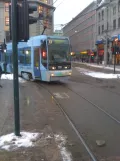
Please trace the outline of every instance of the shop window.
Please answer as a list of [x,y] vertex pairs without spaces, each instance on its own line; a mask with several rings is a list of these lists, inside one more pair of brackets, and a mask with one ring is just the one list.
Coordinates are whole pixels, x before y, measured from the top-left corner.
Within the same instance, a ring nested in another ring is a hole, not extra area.
[[9,26],[9,17],[5,17],[5,26]]

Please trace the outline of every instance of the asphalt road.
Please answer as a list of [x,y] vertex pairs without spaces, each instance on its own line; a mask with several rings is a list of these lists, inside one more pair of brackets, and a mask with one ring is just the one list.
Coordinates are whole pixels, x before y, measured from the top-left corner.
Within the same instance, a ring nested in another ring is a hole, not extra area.
[[[116,161],[120,160],[120,150],[119,146],[120,140],[120,104],[119,106],[120,100],[120,84],[119,80],[110,80],[98,79],[83,75],[73,67],[73,74],[71,78],[68,82],[62,83],[53,83],[49,84],[45,83],[40,83],[42,86],[49,90],[52,94],[57,100],[65,111],[76,127],[79,132],[82,136],[91,150],[97,158],[99,160],[112,161]],[[97,146],[96,144],[96,140],[104,140],[106,144],[105,146],[101,147]]]

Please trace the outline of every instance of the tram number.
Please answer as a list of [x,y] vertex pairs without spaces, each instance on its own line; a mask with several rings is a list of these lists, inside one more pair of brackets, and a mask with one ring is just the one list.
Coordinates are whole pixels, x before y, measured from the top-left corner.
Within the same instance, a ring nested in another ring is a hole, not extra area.
[[65,93],[53,93],[54,97],[55,97],[59,99],[68,99],[70,97]]

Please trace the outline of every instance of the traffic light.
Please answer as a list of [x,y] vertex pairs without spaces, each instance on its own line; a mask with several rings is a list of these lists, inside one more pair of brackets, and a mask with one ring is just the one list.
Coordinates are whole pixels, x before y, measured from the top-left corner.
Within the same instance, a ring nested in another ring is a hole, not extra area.
[[[17,39],[18,43],[20,41],[27,41],[29,38],[29,25],[32,24],[36,23],[37,22],[37,18],[30,16],[28,15],[31,14],[35,11],[37,11],[37,6],[36,6],[29,4],[30,3],[26,0],[24,0],[24,1],[18,4],[17,4],[16,8],[17,7],[17,30],[16,28],[17,32]],[[12,17],[11,12],[12,14],[11,5],[9,5],[9,14],[10,30],[10,36],[12,31],[11,30],[12,19],[11,19]],[[11,35],[10,38],[12,39]]]
[[25,2],[22,2],[22,7],[23,17],[23,21],[24,35],[24,41],[27,41],[29,38],[29,25],[33,24],[37,22],[37,18],[33,17],[34,16],[29,16],[29,14],[31,14],[35,11],[37,11],[37,6],[35,6],[31,4],[28,4],[30,3],[26,0],[23,1]]

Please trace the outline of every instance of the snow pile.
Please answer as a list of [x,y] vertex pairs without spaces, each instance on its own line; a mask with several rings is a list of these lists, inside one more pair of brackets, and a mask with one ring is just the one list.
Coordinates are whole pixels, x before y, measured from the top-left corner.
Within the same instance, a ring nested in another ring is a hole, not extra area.
[[[21,136],[15,136],[15,134],[13,133],[1,136],[0,139],[0,149],[6,150],[9,151],[16,150],[21,147],[26,147],[24,148],[33,147],[38,144],[37,143],[37,142],[40,137],[40,140],[42,135],[43,137],[43,133],[36,133],[24,132],[20,132]],[[65,146],[66,142],[66,137],[65,137],[62,135],[60,135],[56,134],[55,136],[54,134],[52,138],[50,135],[49,135],[44,138],[45,140],[48,139],[54,138],[57,145],[60,151],[62,159],[64,160],[62,161],[72,161],[72,157],[71,153],[67,150]]]
[[[93,67],[106,69],[113,70],[114,67],[110,67],[101,65],[90,64],[86,63],[86,65],[84,62],[85,65]],[[120,69],[116,67],[116,71],[120,71]]]
[[[1,80],[2,79],[14,80],[13,79],[13,74],[2,74]],[[19,78],[19,82],[21,83],[25,83],[27,81],[23,80],[25,79]]]
[[72,161],[72,157],[71,153],[67,150],[65,146],[66,142],[66,138],[64,136],[60,135],[55,135],[55,140],[58,145],[59,150],[60,148],[61,155],[63,159],[63,161]]
[[100,72],[91,71],[83,68],[77,67],[75,68],[81,73],[92,77],[97,78],[110,79],[115,79],[120,78],[120,74],[111,74],[113,73],[109,74],[108,74]]
[[14,135],[16,134],[13,133],[1,136],[0,139],[0,149],[3,149],[8,151],[10,150],[14,150],[20,147],[30,147],[34,146],[33,142],[37,139],[40,134],[38,133],[37,133],[21,132],[21,136],[19,137]]

